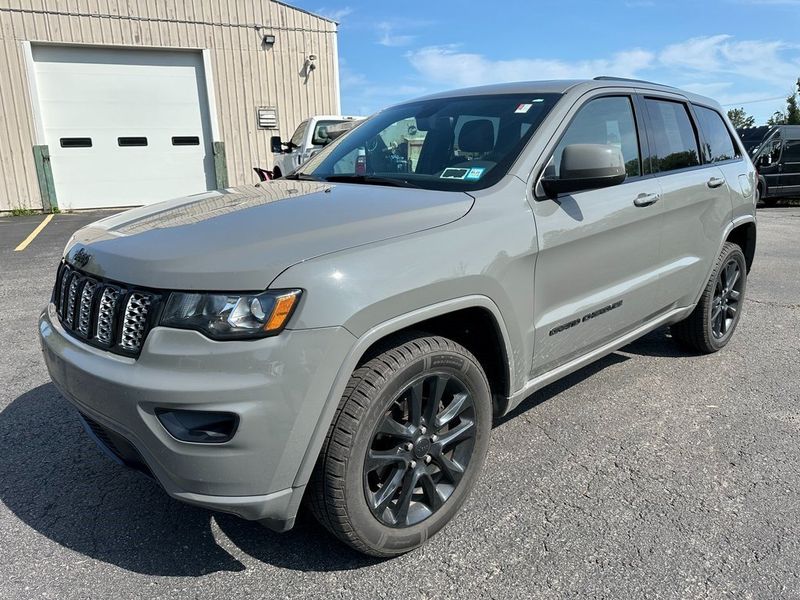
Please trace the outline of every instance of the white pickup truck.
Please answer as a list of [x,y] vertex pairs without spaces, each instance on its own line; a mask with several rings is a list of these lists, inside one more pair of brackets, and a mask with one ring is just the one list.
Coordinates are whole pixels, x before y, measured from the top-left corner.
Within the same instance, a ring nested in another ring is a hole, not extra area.
[[[273,178],[277,178],[290,173],[315,154],[334,138],[343,133],[341,125],[352,123],[352,127],[365,118],[356,116],[328,115],[313,116],[300,123],[289,141],[284,143],[279,136],[272,136],[271,141],[271,148],[273,155]],[[346,126],[343,130],[350,130]]]

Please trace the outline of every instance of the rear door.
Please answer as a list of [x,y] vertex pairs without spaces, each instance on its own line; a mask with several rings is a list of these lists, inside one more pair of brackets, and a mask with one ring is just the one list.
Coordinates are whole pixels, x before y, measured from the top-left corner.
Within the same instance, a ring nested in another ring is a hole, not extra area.
[[655,270],[658,259],[662,205],[658,201],[660,190],[657,180],[651,176],[643,157],[642,119],[634,97],[626,93],[596,95],[582,102],[558,140],[554,142],[543,174],[557,177],[563,148],[569,144],[585,143],[618,145],[626,163],[627,179],[621,184],[606,188],[563,194],[554,199],[545,197],[539,183],[533,203],[539,249],[535,270],[534,302],[536,347],[531,375],[542,374],[623,334],[650,318],[655,305],[658,274]]
[[781,193],[788,196],[800,194],[800,139],[787,139],[784,145],[781,159],[779,184]]
[[[663,226],[659,269],[662,274],[658,297],[658,309],[666,309],[691,305],[705,283],[713,262],[717,257],[723,226],[731,219],[732,203],[728,185],[739,185],[736,180],[728,182],[720,166],[700,153],[701,135],[690,105],[680,97],[664,96],[651,96],[644,99],[649,119],[648,134],[650,139],[651,161],[662,189]],[[725,160],[743,160],[739,157]]]

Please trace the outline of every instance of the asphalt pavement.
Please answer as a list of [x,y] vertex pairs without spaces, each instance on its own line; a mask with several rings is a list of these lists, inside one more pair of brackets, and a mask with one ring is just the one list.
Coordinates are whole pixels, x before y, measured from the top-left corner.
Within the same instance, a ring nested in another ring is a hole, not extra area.
[[465,508],[447,528],[419,550],[388,562],[365,558],[340,545],[306,514],[292,532],[280,535],[236,518],[190,507],[168,498],[154,482],[107,460],[84,433],[72,409],[49,382],[36,339],[36,318],[49,297],[62,249],[73,230],[108,213],[57,214],[23,252],[13,250],[42,220],[42,216],[0,219],[0,593],[1,599],[244,598],[735,598],[799,598],[800,589],[800,207],[759,209],[758,249],[749,281],[743,317],[732,343],[719,354],[697,357],[678,349],[662,329],[532,396],[494,429],[484,473]]

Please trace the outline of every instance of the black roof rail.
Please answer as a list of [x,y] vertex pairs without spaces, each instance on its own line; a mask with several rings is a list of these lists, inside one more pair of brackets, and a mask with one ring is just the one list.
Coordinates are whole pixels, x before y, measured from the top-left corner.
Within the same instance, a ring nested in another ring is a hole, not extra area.
[[675,88],[673,86],[639,79],[619,77],[613,76],[598,76],[593,78],[593,80],[600,81],[620,81],[636,83],[640,83],[652,85],[657,85],[663,87]]

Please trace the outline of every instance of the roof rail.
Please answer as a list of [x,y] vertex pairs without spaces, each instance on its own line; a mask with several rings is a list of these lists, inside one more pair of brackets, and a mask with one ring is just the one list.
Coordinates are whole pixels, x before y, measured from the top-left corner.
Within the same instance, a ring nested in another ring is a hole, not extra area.
[[668,87],[673,88],[674,86],[638,79],[612,76],[598,76],[593,78],[593,80],[600,81],[622,81],[636,83],[640,83],[652,85],[656,85],[664,87]]

